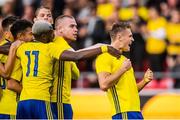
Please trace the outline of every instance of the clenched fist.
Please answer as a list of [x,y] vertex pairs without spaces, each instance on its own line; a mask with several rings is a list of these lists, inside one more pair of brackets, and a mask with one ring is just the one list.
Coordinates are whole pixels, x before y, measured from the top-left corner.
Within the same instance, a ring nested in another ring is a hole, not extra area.
[[131,62],[130,59],[125,59],[122,65],[122,68],[126,71],[130,69],[132,65],[131,66]]
[[148,68],[144,75],[144,79],[143,80],[147,83],[149,83],[153,78],[153,72]]

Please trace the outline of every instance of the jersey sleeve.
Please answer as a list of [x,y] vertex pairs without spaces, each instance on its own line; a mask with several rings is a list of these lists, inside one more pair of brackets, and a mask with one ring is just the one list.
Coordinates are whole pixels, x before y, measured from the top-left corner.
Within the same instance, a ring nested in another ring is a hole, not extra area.
[[22,77],[22,70],[20,61],[17,57],[15,61],[14,67],[10,76],[10,78],[14,79],[18,81],[21,81]]
[[72,79],[74,80],[78,80],[78,79],[80,75],[79,69],[78,68],[75,62],[71,62],[72,70]]
[[109,53],[105,53],[100,55],[96,58],[96,62],[95,65],[97,74],[101,72],[107,72],[112,73],[111,67],[112,63],[112,59],[111,59],[110,55],[107,54]]
[[48,51],[50,56],[53,58],[57,59],[58,61],[59,59],[59,58],[64,51],[70,49],[65,46],[59,45],[54,44],[56,43],[50,43],[48,47],[49,47],[49,51]]

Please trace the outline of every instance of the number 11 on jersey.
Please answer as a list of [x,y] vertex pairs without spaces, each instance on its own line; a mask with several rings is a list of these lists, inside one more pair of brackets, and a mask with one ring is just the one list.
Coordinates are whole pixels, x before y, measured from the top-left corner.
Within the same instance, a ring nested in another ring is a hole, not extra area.
[[25,55],[27,55],[28,59],[27,69],[26,76],[28,77],[30,73],[30,69],[31,59],[32,56],[36,56],[35,57],[34,61],[31,62],[34,62],[34,67],[33,72],[34,70],[33,75],[34,76],[36,77],[38,73],[38,61],[39,55],[39,51],[25,51]]

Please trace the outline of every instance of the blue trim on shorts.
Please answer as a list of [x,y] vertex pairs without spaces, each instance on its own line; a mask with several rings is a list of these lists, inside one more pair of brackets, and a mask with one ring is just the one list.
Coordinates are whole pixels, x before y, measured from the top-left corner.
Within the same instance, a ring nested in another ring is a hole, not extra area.
[[[142,113],[140,112],[125,112],[123,113],[119,113],[117,114],[112,116],[112,119],[123,119],[125,117],[127,119],[143,119]],[[125,115],[124,116],[124,114],[125,114]]]
[[19,119],[53,119],[53,117],[51,109],[50,102],[39,100],[26,100],[22,101],[19,101],[18,104],[17,109],[17,113],[16,118]]
[[0,119],[10,119],[10,115],[6,114],[0,114]]
[[[73,112],[71,104],[61,103],[53,102],[51,103],[51,107],[53,114],[54,115],[55,113],[55,116],[53,116],[55,119],[73,119]],[[58,111],[58,105],[63,105],[61,108],[64,110],[62,112],[58,112],[61,110]],[[59,113],[63,113],[63,118],[58,118],[58,116],[61,116],[57,114],[61,114]]]

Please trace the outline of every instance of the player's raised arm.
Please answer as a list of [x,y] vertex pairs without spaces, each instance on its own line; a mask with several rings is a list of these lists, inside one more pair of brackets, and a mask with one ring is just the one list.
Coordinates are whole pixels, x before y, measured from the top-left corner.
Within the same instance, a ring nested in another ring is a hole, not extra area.
[[146,72],[145,72],[143,80],[140,81],[137,85],[138,90],[139,92],[150,82],[153,78],[153,72],[149,69],[148,68]]
[[11,72],[13,68],[16,56],[16,51],[19,46],[24,42],[21,41],[16,41],[11,45],[7,61],[5,64],[6,65],[4,65],[0,63],[0,75],[4,77],[4,78],[8,78],[11,73]]
[[7,43],[7,44],[0,46],[0,54],[3,54],[8,55],[11,44],[12,43]]
[[[109,67],[110,69],[111,64],[109,64],[107,60],[102,60],[102,58],[97,58],[96,62],[96,66],[98,74],[98,79],[101,90],[105,91],[116,84],[119,80],[119,79],[125,72],[131,68],[131,63],[129,59],[126,59],[123,63],[123,64],[115,73],[111,73]],[[100,64],[104,65],[102,67],[104,66],[104,70],[101,69]]]
[[119,58],[121,54],[120,51],[117,50],[111,46],[109,46],[101,45],[100,47],[98,46],[94,47],[96,46],[92,46],[92,49],[91,47],[83,49],[76,51],[65,50],[61,55],[60,58],[61,60],[72,61],[76,61],[86,59],[97,56],[97,55],[107,52],[113,55],[114,56]]

